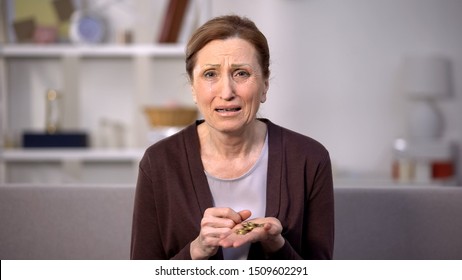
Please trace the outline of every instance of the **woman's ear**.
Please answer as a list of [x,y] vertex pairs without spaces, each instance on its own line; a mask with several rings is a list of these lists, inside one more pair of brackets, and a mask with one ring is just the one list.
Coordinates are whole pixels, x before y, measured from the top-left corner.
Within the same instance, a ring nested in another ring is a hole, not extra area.
[[267,102],[266,101],[266,93],[263,93],[261,97],[261,98],[260,102],[263,103]]

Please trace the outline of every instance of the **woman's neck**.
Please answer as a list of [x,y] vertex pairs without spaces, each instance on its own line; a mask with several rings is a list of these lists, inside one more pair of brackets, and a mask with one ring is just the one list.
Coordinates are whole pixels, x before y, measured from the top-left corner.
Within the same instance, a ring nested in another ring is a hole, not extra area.
[[213,129],[205,123],[204,123],[198,127],[198,131],[201,145],[201,152],[202,156],[212,156],[223,159],[248,157],[247,156],[260,151],[263,146],[266,134],[266,124],[256,119],[252,124],[243,130],[237,133],[224,133]]

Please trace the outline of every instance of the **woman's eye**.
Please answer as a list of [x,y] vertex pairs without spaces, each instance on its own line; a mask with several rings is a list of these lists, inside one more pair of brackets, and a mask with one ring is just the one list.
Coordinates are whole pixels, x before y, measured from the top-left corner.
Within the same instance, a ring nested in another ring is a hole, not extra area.
[[214,71],[207,71],[204,73],[204,77],[207,78],[213,78],[217,76],[216,72]]
[[235,76],[238,77],[248,77],[250,75],[247,71],[241,70],[239,70],[235,72]]

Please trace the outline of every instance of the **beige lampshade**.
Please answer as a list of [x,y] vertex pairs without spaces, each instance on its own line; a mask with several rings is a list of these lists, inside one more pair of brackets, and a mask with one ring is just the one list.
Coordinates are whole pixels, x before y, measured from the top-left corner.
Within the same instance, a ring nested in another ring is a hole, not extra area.
[[431,55],[426,56],[422,55],[418,56],[409,56],[404,59],[404,79],[403,83],[404,87],[404,93],[413,98],[440,98],[449,96],[451,91],[451,68],[450,61],[446,58],[441,56]]

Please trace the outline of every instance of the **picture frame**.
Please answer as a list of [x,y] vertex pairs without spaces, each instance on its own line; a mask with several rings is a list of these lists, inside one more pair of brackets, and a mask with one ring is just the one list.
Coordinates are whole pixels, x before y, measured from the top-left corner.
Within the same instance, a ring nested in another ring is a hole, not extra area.
[[[22,0],[2,0],[2,22],[0,25],[4,29],[0,33],[0,40],[8,44],[27,43],[59,43],[68,40],[68,36],[67,31],[71,15],[74,10],[82,6],[82,0],[36,0],[32,1]],[[16,17],[19,12],[20,16]],[[2,34],[4,38],[1,38]]]

